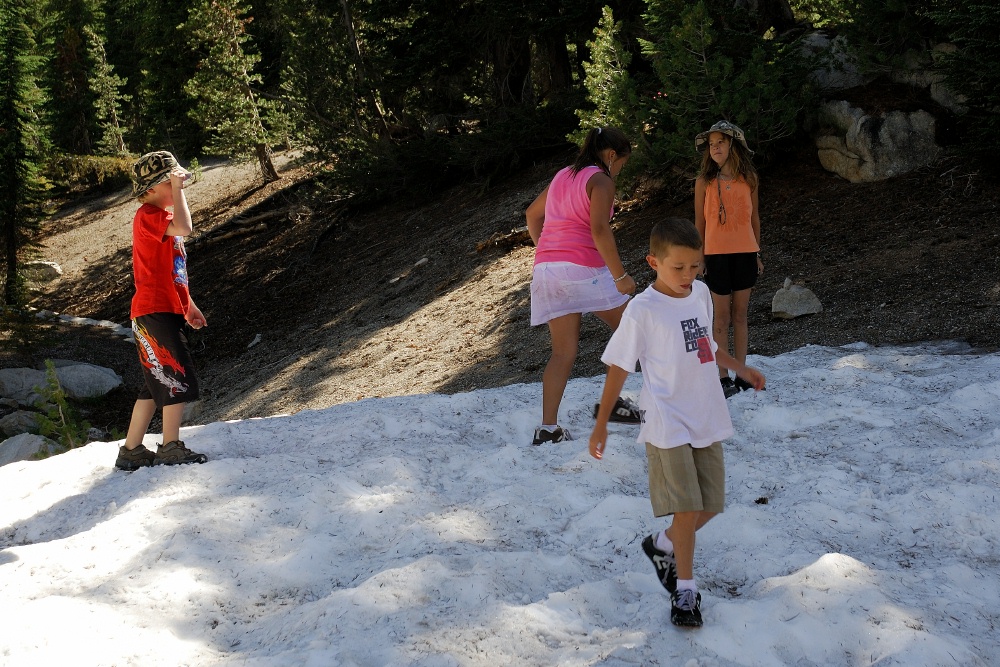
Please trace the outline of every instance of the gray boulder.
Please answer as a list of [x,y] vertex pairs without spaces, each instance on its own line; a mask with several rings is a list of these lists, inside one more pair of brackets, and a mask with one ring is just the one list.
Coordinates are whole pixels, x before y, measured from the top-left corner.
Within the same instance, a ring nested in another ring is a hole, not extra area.
[[912,50],[904,54],[901,68],[893,72],[891,76],[894,81],[920,88],[926,89],[933,100],[953,113],[962,114],[968,110],[965,105],[967,100],[965,96],[957,93],[947,86],[944,74],[934,69],[934,62],[944,55],[955,52],[957,48],[956,44],[946,43],[938,43],[929,53],[924,50]]
[[57,263],[46,261],[31,261],[23,264],[23,272],[25,276],[29,281],[38,282],[49,282],[56,280],[62,276],[62,269]]
[[[56,368],[56,375],[67,396],[74,398],[90,398],[102,396],[123,384],[123,379],[110,369],[90,364],[59,362]],[[17,400],[22,405],[34,405],[41,398],[35,387],[45,388],[47,382],[45,371],[25,368],[14,369],[0,369],[0,396]]]
[[123,379],[111,369],[89,364],[81,364],[58,367],[56,373],[60,383],[67,395],[72,398],[92,398],[102,396],[123,385]]
[[37,427],[37,413],[29,411],[19,410],[0,418],[0,436],[6,437],[10,437],[29,432],[33,430]]
[[45,372],[26,368],[15,368],[13,369],[0,369],[0,396],[13,399],[22,405],[33,405],[38,396],[34,388],[44,386],[46,381]]
[[811,78],[818,88],[824,91],[842,90],[866,84],[872,78],[862,73],[851,56],[849,46],[842,35],[832,39],[822,32],[813,32],[803,37],[800,43],[803,53],[807,56],[819,56],[821,61],[818,67],[811,72]]
[[831,128],[831,132],[816,137],[819,160],[824,168],[852,182],[869,182],[881,180],[907,172],[934,162],[940,155],[941,149],[935,142],[935,118],[926,111],[920,110],[911,113],[896,111],[882,115],[872,116],[844,101],[832,101],[821,105],[819,116],[821,126]]
[[4,465],[18,461],[32,460],[38,452],[45,449],[49,455],[59,450],[58,443],[42,436],[24,433],[7,439],[0,443],[0,465]]
[[792,284],[791,278],[786,278],[783,288],[777,290],[772,300],[772,317],[782,319],[791,319],[804,315],[820,313],[823,309],[821,302],[811,290],[802,286]]

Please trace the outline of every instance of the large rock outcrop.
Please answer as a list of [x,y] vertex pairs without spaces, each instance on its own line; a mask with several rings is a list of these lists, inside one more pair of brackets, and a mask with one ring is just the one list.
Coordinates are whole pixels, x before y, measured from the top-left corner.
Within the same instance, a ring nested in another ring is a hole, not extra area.
[[852,182],[869,182],[887,179],[932,163],[940,157],[941,149],[935,142],[935,119],[929,112],[921,110],[912,112],[894,111],[879,115],[870,115],[842,100],[823,103],[819,112],[820,125],[828,130],[816,138],[819,160],[824,168]]

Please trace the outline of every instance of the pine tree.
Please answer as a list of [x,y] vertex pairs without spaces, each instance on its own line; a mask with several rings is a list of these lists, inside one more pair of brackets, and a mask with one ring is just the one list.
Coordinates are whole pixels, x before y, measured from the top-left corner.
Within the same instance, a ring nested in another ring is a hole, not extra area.
[[4,301],[8,307],[22,307],[25,301],[24,284],[18,270],[19,256],[24,247],[29,245],[41,214],[40,200],[41,184],[37,171],[46,147],[42,118],[38,115],[44,96],[36,83],[42,60],[35,52],[34,36],[26,21],[34,9],[26,0],[7,0],[0,8],[0,166],[0,230],[3,246],[2,262],[5,268]]
[[184,87],[195,74],[200,57],[187,45],[179,28],[189,16],[189,5],[181,2],[147,2],[143,0],[120,0],[122,16],[131,17],[131,25],[120,26],[130,39],[129,43],[116,46],[117,59],[112,58],[118,72],[129,72],[122,60],[138,62],[138,73],[129,77],[129,91],[133,96],[130,126],[133,145],[139,153],[161,149],[169,150],[179,157],[196,154],[209,139],[202,127],[189,113],[194,103],[184,92]]
[[265,125],[266,103],[253,91],[253,86],[261,82],[261,75],[253,71],[261,57],[248,49],[251,39],[246,30],[246,24],[253,19],[246,17],[246,8],[240,5],[238,0],[202,0],[191,8],[188,20],[183,28],[201,56],[195,75],[185,86],[185,92],[197,101],[190,115],[213,135],[205,150],[223,153],[236,158],[256,156],[265,182],[280,179],[271,159],[271,138]]
[[96,116],[101,132],[97,147],[101,153],[109,155],[126,155],[128,151],[125,143],[121,104],[128,101],[131,97],[120,92],[126,81],[115,74],[113,66],[108,62],[103,40],[93,28],[85,27],[82,32],[87,40],[89,55],[94,67],[90,73],[90,87],[94,94],[94,103]]
[[600,22],[594,32],[594,39],[586,44],[590,50],[590,61],[583,63],[585,74],[584,84],[592,109],[577,110],[576,114],[581,120],[581,130],[575,135],[578,141],[593,127],[613,126],[638,139],[640,128],[637,118],[638,96],[628,70],[632,57],[621,42],[622,23],[615,21],[610,7],[604,7]]
[[928,13],[948,34],[956,50],[942,52],[937,64],[951,90],[961,95],[966,111],[959,118],[963,145],[966,151],[983,159],[984,163],[994,168],[996,164],[995,156],[1000,147],[1000,63],[1000,42],[997,37],[1000,26],[1000,8],[995,3],[978,0],[956,0],[943,8]]
[[774,38],[761,16],[724,0],[646,0],[647,10],[645,17],[648,39],[640,40],[644,55],[650,60],[658,80],[658,88],[643,106],[650,137],[653,159],[661,165],[691,163],[695,160],[693,136],[697,128],[705,128],[721,118],[733,121],[744,129],[751,144],[765,155],[775,144],[793,135],[813,93],[808,81],[808,68],[794,41]]
[[44,74],[44,85],[50,93],[51,138],[55,147],[64,152],[85,155],[91,154],[95,146],[94,135],[97,129],[95,113],[94,94],[90,87],[89,75],[92,65],[86,32],[99,22],[101,16],[94,0],[47,0],[49,16],[39,41],[52,53]]

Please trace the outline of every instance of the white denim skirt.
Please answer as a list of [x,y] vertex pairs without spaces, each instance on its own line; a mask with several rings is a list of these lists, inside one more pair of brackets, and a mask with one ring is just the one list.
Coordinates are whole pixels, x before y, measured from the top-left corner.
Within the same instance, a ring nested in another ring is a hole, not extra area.
[[617,308],[629,301],[629,296],[618,292],[610,271],[606,266],[598,268],[583,266],[568,262],[546,262],[535,265],[531,285],[531,326],[537,326],[555,318],[574,313],[603,312]]

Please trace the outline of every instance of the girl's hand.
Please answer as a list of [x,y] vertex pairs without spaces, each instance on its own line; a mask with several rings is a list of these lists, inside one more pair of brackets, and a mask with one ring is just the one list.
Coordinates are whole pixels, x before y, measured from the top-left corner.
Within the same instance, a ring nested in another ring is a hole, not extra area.
[[589,444],[589,451],[592,457],[599,460],[602,459],[608,435],[606,426],[602,426],[597,423],[594,428],[590,437]]
[[757,260],[758,275],[762,275],[764,271],[764,265],[758,253],[757,257],[756,262]]
[[766,378],[758,369],[748,366],[740,372],[737,372],[737,375],[752,386],[758,391],[764,389],[766,385]]
[[624,278],[615,283],[618,293],[630,295],[634,293],[636,289],[636,284],[634,280],[630,275],[626,275]]

